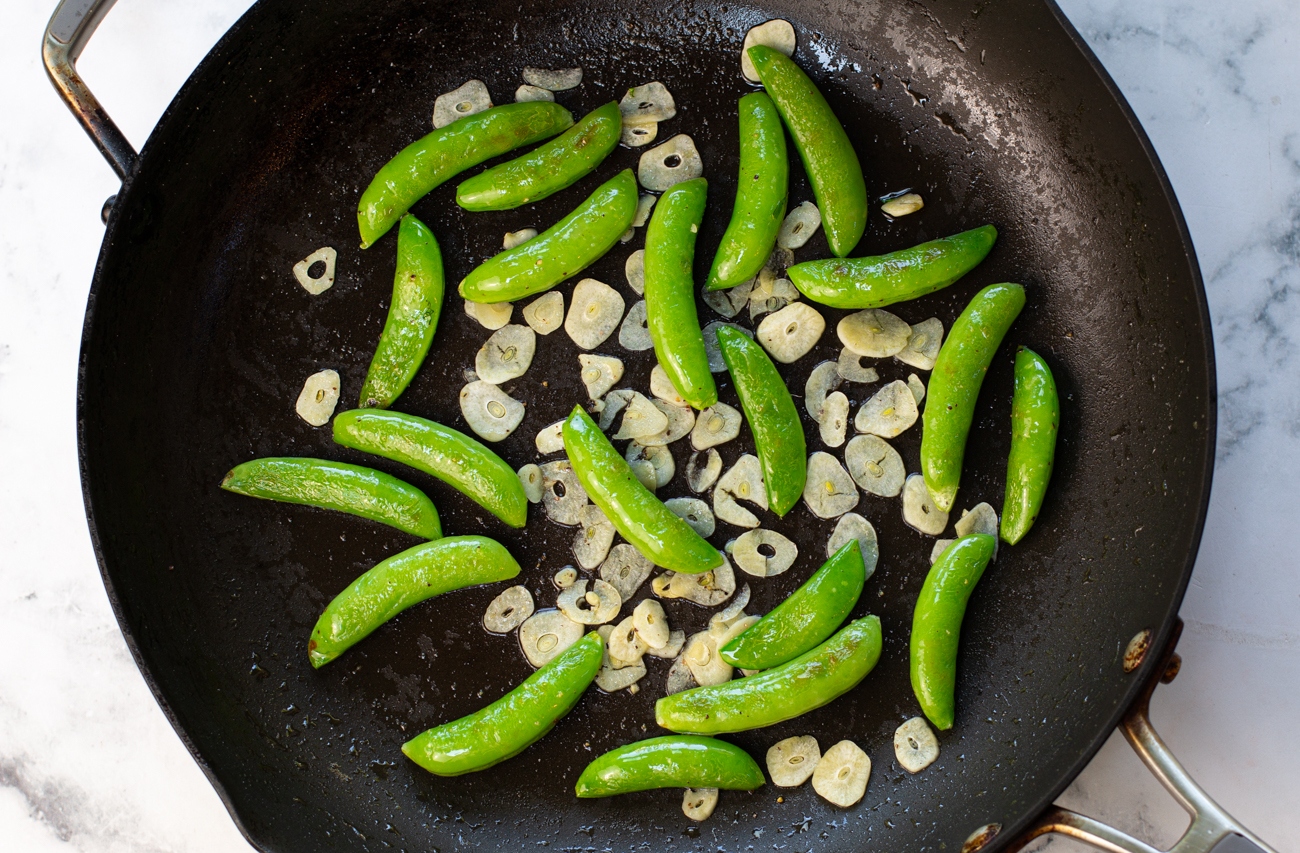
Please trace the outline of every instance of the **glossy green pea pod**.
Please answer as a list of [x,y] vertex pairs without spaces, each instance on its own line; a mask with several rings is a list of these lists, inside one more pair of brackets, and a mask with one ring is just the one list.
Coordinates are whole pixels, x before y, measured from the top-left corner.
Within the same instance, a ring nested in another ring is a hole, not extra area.
[[906,249],[878,256],[807,261],[788,268],[787,275],[796,288],[810,300],[836,308],[853,309],[875,308],[913,299],[946,287],[957,281],[985,258],[996,240],[997,232],[995,226],[987,225],[948,237],[931,241]]
[[637,479],[624,459],[580,406],[576,406],[562,428],[564,445],[575,474],[590,498],[606,515],[621,535],[652,563],[676,572],[697,573],[719,568],[724,560],[721,553],[695,532],[689,525],[670,510]]
[[657,359],[680,396],[693,408],[702,410],[717,403],[717,390],[710,368],[696,309],[694,280],[692,273],[696,238],[703,216],[707,193],[707,182],[703,177],[676,184],[663,193],[656,205],[645,234],[644,287],[648,327]]
[[316,623],[308,645],[309,660],[317,668],[331,661],[405,609],[436,595],[467,587],[510,579],[518,575],[521,567],[501,544],[482,536],[460,536],[444,538],[416,546],[381,562],[365,573],[331,601]]
[[552,102],[525,102],[499,106],[458,120],[425,136],[405,147],[379,170],[361,197],[357,214],[362,248],[367,248],[387,232],[412,205],[429,192],[465,170],[513,149],[546,139],[570,127],[574,121],[568,110]]
[[242,495],[340,511],[386,524],[413,535],[432,540],[442,536],[438,513],[431,500],[419,489],[385,473],[366,467],[323,459],[288,457],[272,457],[248,461],[236,466],[222,479],[221,488]]
[[485,769],[515,756],[544,736],[575,706],[600,669],[604,644],[599,634],[591,631],[504,696],[481,710],[452,722],[427,730],[401,746],[405,755],[430,773],[441,776],[456,776]]
[[709,735],[745,731],[768,726],[803,715],[832,701],[860,683],[878,662],[883,644],[879,618],[875,615],[852,621],[830,639],[803,655],[778,667],[741,679],[718,685],[694,688],[658,699],[655,710],[657,725],[673,731]]
[[937,357],[928,388],[924,412],[920,457],[924,481],[936,505],[945,512],[951,511],[959,485],[967,439],[972,424],[976,402],[987,370],[1003,338],[1025,304],[1025,290],[1020,284],[1002,283],[989,286],[978,292],[955,322]]
[[779,666],[809,651],[832,635],[856,604],[865,583],[865,567],[858,541],[854,538],[840,548],[811,578],[768,614],[733,639],[718,652],[721,658],[736,667],[763,670]]
[[779,516],[784,516],[802,496],[806,478],[806,442],[798,411],[788,389],[772,361],[760,345],[736,329],[724,326],[717,331],[721,353],[735,384],[744,414],[749,424],[763,472],[769,507]]
[[601,185],[577,208],[558,223],[538,236],[514,248],[500,253],[472,270],[459,284],[459,292],[465,299],[482,303],[513,301],[545,291],[578,273],[607,253],[632,224],[638,201],[637,182],[629,168]]
[[397,260],[392,297],[385,325],[362,388],[359,405],[363,407],[387,408],[407,387],[425,358],[435,333],[444,298],[444,275],[442,258],[437,241],[425,225],[409,213],[401,218],[399,226]]
[[612,102],[589,114],[558,137],[533,151],[467,179],[457,187],[457,205],[471,211],[503,210],[538,201],[570,186],[595,169],[619,143],[622,121],[618,103]]
[[739,181],[732,216],[713,261],[706,287],[711,290],[730,288],[756,276],[771,255],[787,210],[789,165],[785,137],[779,114],[770,97],[765,92],[754,92],[739,98],[739,129],[740,151]]
[[593,760],[584,770],[575,786],[576,795],[580,798],[602,797],[661,788],[697,788],[706,787],[733,790],[753,790],[765,784],[764,774],[755,761],[739,747],[713,738],[675,735],[643,740],[610,751]]
[[338,444],[384,457],[425,471],[452,486],[511,526],[522,529],[526,521],[528,502],[518,475],[500,457],[476,440],[455,430],[416,416],[370,409],[344,411],[333,419],[333,437]]
[[929,570],[916,605],[910,641],[910,679],[915,694],[926,717],[941,731],[950,729],[954,723],[956,664],[960,631],[969,598],[992,556],[996,542],[992,535],[975,534],[960,539],[949,546]]
[[767,46],[756,45],[748,49],[748,55],[790,132],[812,186],[832,254],[843,258],[858,244],[865,229],[868,205],[865,183],[858,157],[842,125],[815,84],[789,57]]
[[1008,462],[1005,494],[1000,527],[1001,538],[1010,544],[1015,545],[1031,528],[1039,512],[1052,473],[1060,416],[1060,405],[1056,385],[1050,368],[1039,355],[1022,346],[1016,356],[1014,390],[1012,404],[1012,435]]

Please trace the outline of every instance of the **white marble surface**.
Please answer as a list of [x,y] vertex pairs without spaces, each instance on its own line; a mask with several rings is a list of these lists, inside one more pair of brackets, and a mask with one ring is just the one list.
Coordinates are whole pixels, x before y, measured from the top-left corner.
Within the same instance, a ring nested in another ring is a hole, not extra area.
[[[1290,494],[1300,478],[1300,56],[1300,7],[1291,0],[1065,0],[1064,9],[1113,75],[1146,128],[1178,193],[1199,252],[1213,315],[1221,393],[1218,459],[1208,525],[1184,614],[1183,673],[1154,700],[1154,722],[1189,770],[1224,806],[1281,851],[1300,851],[1300,726],[1300,579],[1292,536],[1297,510]],[[101,235],[99,204],[117,188],[113,175],[58,101],[41,70],[37,42],[55,0],[9,0],[0,51],[0,370],[0,664],[0,849],[7,851],[233,851],[250,849],[155,704],[124,645],[106,600],[85,528],[76,464],[74,394],[81,319]],[[247,6],[247,0],[123,0],[107,19],[81,61],[83,74],[137,147],[195,64]],[[1062,803],[1113,822],[1143,839],[1168,845],[1186,822],[1116,735],[1062,799]]]

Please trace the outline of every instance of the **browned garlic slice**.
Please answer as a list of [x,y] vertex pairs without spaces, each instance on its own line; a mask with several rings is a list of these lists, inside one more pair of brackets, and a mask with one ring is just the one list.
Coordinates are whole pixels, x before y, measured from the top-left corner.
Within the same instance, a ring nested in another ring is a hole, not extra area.
[[[322,247],[296,263],[293,267],[293,274],[300,285],[311,295],[318,295],[332,287],[335,282],[337,251],[331,247]],[[312,265],[323,262],[325,266],[321,275],[314,277],[309,273]]]
[[656,81],[629,89],[620,102],[619,107],[624,123],[656,122],[669,120],[676,115],[675,103],[671,94],[661,82]]
[[624,410],[620,429],[614,436],[615,440],[637,439],[663,432],[668,426],[668,418],[646,397],[638,392],[633,391],[630,399]]
[[689,408],[688,404],[680,395],[662,366],[656,363],[651,372],[650,377],[649,388],[652,396],[667,403],[680,408]]
[[572,586],[562,591],[557,598],[557,605],[562,613],[574,622],[585,625],[598,625],[609,622],[617,615],[622,603],[621,597],[614,586],[602,580],[592,581],[592,589],[588,592],[588,580],[580,579]]
[[888,216],[895,219],[921,210],[924,205],[923,198],[917,193],[907,193],[885,200],[881,206],[881,211]]
[[826,398],[822,408],[823,417],[820,422],[820,436],[823,443],[830,448],[839,447],[844,443],[847,431],[849,407],[849,400],[843,392],[835,391]]
[[879,380],[878,372],[872,367],[864,367],[861,362],[862,357],[847,347],[843,347],[836,366],[838,374],[846,381],[857,383],[873,383]]
[[727,368],[720,349],[717,336],[718,329],[722,327],[732,328],[753,339],[755,334],[751,331],[733,323],[727,323],[716,321],[703,326],[702,333],[705,345],[706,354],[711,372],[718,373],[724,372]]
[[538,465],[530,463],[525,465],[518,469],[517,474],[523,486],[527,500],[531,503],[538,503],[542,500],[543,486],[543,479],[541,470]]
[[[672,659],[681,654],[686,638],[685,632],[680,630],[673,630],[669,633],[667,643],[661,648],[649,647],[646,654],[655,657],[666,659]],[[658,604],[651,599],[646,599],[642,602]]]
[[820,422],[824,405],[827,395],[839,388],[843,380],[836,363],[829,361],[824,361],[817,365],[810,373],[805,385],[805,407],[809,414],[815,421]]
[[536,333],[527,326],[511,324],[498,330],[485,342],[476,355],[475,369],[479,379],[492,384],[500,384],[523,375],[530,366],[535,353]]
[[644,293],[644,249],[639,249],[629,255],[625,263],[625,276],[630,288],[639,296]]
[[531,302],[522,311],[524,320],[535,333],[541,335],[548,335],[556,330],[562,325],[564,318],[564,302],[563,295],[558,291],[549,291]]
[[907,477],[902,491],[903,503],[903,520],[910,526],[924,534],[935,536],[943,532],[947,525],[948,513],[941,510],[935,505],[921,474],[912,474]]
[[535,445],[539,453],[546,455],[562,451],[564,447],[562,431],[564,421],[557,421],[539,431],[535,439]]
[[685,497],[679,497],[665,501],[665,506],[676,515],[683,520],[697,533],[702,537],[707,539],[714,533],[716,526],[714,515],[705,502],[697,498]]
[[644,351],[653,348],[653,341],[647,323],[647,306],[643,299],[633,304],[623,319],[619,331],[618,341],[621,346],[631,351]]
[[630,544],[622,543],[612,547],[610,554],[599,569],[600,578],[614,587],[622,600],[630,599],[650,575],[654,565]]
[[682,810],[685,816],[694,821],[701,822],[710,817],[714,811],[718,802],[719,788],[686,788],[683,798]]
[[652,590],[655,596],[664,599],[681,598],[706,607],[716,606],[725,602],[736,590],[734,574],[730,561],[724,557],[722,565],[713,570],[695,574],[684,574],[667,571],[652,580]]
[[469,80],[456,89],[438,96],[435,101],[432,122],[435,129],[444,127],[463,117],[483,112],[493,106],[490,95],[485,84],[480,80]]
[[681,182],[703,176],[703,162],[692,138],[685,134],[678,134],[667,141],[643,153],[638,163],[638,179],[642,187],[657,192],[662,192]]
[[565,329],[570,338],[582,349],[591,350],[603,343],[617,328],[623,315],[625,304],[621,295],[609,285],[594,279],[587,278],[580,281],[574,289],[568,314],[565,321]]
[[859,501],[860,496],[852,478],[836,458],[827,453],[818,451],[809,456],[806,480],[803,496],[806,505],[815,516],[825,519],[835,518],[854,508]]
[[497,330],[503,327],[509,322],[514,307],[510,302],[494,303],[480,303],[464,300],[464,310],[466,314],[477,321],[485,328],[491,331]]
[[519,629],[519,642],[529,663],[535,668],[539,668],[550,662],[583,636],[584,632],[583,626],[567,618],[560,610],[546,609],[535,613],[523,622]]
[[926,768],[938,758],[940,750],[936,736],[923,717],[913,717],[898,727],[894,735],[894,746],[896,758],[903,769],[910,773],[915,774]]
[[807,781],[812,775],[821,757],[820,748],[815,737],[808,735],[787,738],[771,746],[766,754],[766,766],[773,784],[779,787],[797,787]]
[[602,398],[622,378],[624,371],[623,361],[615,357],[581,353],[578,357],[581,369],[581,378],[589,396],[593,401]]
[[674,442],[688,435],[694,427],[696,422],[694,410],[676,406],[658,399],[650,401],[666,418],[668,423],[664,430],[651,436],[646,436],[639,439],[640,443],[650,446],[664,446]]
[[470,428],[479,436],[489,442],[501,441],[513,433],[524,417],[525,407],[523,403],[508,395],[497,385],[482,381],[468,383],[461,391],[459,398],[461,412]]
[[698,451],[709,449],[728,442],[738,437],[742,420],[740,411],[724,403],[720,402],[701,411],[691,432],[691,443],[693,448]]
[[871,761],[864,751],[851,741],[844,739],[826,751],[818,762],[812,776],[812,784],[816,793],[828,801],[840,807],[849,807],[860,801],[864,795],[871,774]]
[[[541,101],[550,102],[555,102],[554,94],[549,90],[539,87],[527,84],[523,84],[516,89],[515,96],[515,102],[537,102]],[[505,248],[512,248],[510,245]]]
[[903,350],[911,336],[911,326],[895,315],[881,309],[864,309],[841,319],[837,327],[837,333],[842,343],[857,355],[879,358],[892,356]]
[[541,465],[543,480],[542,502],[548,517],[554,522],[570,526],[579,525],[582,509],[588,504],[588,497],[570,463],[566,458]]
[[936,318],[931,318],[912,326],[907,345],[895,355],[898,360],[913,367],[923,370],[932,370],[943,341],[944,329],[942,322]]
[[654,489],[665,486],[672,478],[675,473],[675,463],[671,451],[662,446],[645,446],[634,440],[630,442],[625,454],[625,458],[631,466],[642,461],[649,465],[653,474]]
[[671,633],[665,610],[660,603],[652,599],[645,599],[636,606],[631,617],[635,631],[645,646],[645,651],[665,649],[669,645]]
[[508,633],[518,627],[533,614],[535,608],[533,599],[527,588],[520,584],[506,589],[489,604],[484,614],[483,625],[490,632],[501,634]]
[[781,363],[792,363],[807,354],[816,344],[825,330],[825,319],[813,308],[804,302],[794,302],[765,318],[757,329],[757,339],[772,358]]
[[756,45],[768,46],[782,53],[788,57],[792,55],[796,46],[796,38],[794,28],[788,21],[781,19],[773,19],[751,28],[747,33],[742,45],[741,58],[741,70],[745,79],[752,83],[761,82],[756,70],[748,56],[748,49]]
[[303,420],[313,426],[319,427],[328,423],[336,408],[340,391],[340,378],[338,372],[332,369],[326,369],[313,374],[306,379],[295,404],[295,411]]
[[777,246],[787,249],[798,249],[805,245],[821,226],[822,220],[820,211],[812,201],[805,201],[788,214],[781,225],[777,238]]
[[534,228],[529,227],[512,232],[507,232],[503,238],[503,249],[507,250],[515,248],[537,236],[539,232]]
[[698,451],[692,454],[688,461],[687,478],[689,488],[696,493],[703,493],[713,486],[721,473],[722,465],[721,457],[716,449],[710,448],[705,451]]
[[923,381],[914,373],[908,375],[907,384],[918,406],[923,400],[926,393],[926,387]]
[[900,454],[883,439],[875,435],[858,435],[850,441],[845,451],[845,460],[848,471],[858,485],[869,493],[885,497],[896,497],[902,489],[907,474]]
[[844,544],[853,539],[858,540],[860,553],[863,559],[865,579],[869,579],[875,571],[879,557],[879,546],[876,531],[869,521],[859,514],[850,512],[840,518],[827,542],[827,558],[833,556]]
[[895,437],[915,423],[919,416],[916,400],[907,384],[901,380],[896,380],[883,387],[860,407],[854,422],[857,432],[874,434],[886,438]]
[[730,551],[733,560],[738,568],[754,577],[770,577],[785,573],[794,563],[798,554],[798,549],[794,542],[776,531],[759,528],[744,533],[736,539]]
[[554,92],[565,91],[581,85],[583,74],[581,67],[560,69],[546,69],[534,67],[525,67],[522,72],[522,76],[527,84]]
[[582,568],[588,570],[596,569],[606,559],[617,531],[601,509],[593,504],[588,504],[582,509],[579,520],[580,529],[576,532],[572,548],[575,559]]
[[571,587],[576,581],[578,577],[577,570],[571,566],[567,566],[556,573],[553,578],[553,583],[557,588],[562,590]]

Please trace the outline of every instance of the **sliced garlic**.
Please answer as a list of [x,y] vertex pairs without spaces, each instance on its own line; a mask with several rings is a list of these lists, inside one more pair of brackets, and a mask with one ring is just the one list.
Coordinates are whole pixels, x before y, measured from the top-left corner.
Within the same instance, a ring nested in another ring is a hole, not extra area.
[[824,519],[835,518],[854,508],[859,501],[860,496],[852,478],[836,458],[827,453],[819,451],[809,457],[803,498],[810,511],[816,516]]
[[905,347],[894,355],[898,360],[913,367],[923,370],[932,370],[943,341],[944,329],[942,322],[936,318],[931,318],[910,327],[911,333]]
[[599,625],[611,621],[617,614],[621,606],[622,600],[616,588],[603,580],[595,580],[589,592],[587,579],[580,579],[557,596],[557,605],[562,613],[572,621],[585,625]]
[[[296,263],[293,267],[293,274],[300,285],[311,295],[318,295],[333,286],[335,279],[337,256],[337,251],[331,247],[322,247]],[[320,276],[314,277],[310,275],[310,270],[313,265],[321,262],[325,264],[324,270]]]
[[650,193],[644,193],[639,196],[636,212],[632,223],[633,227],[641,227],[645,226],[649,219],[653,208],[658,198]]
[[520,584],[506,589],[489,604],[484,614],[483,625],[490,632],[501,634],[508,633],[518,627],[533,614],[535,608],[533,599],[527,588]]
[[750,338],[754,339],[754,333],[750,330],[744,328],[733,323],[727,323],[716,321],[705,325],[702,330],[709,367],[712,373],[720,373],[727,370],[725,362],[722,356],[717,334],[719,328],[724,327],[733,328]]
[[775,531],[760,528],[745,532],[736,539],[731,550],[731,555],[737,567],[748,574],[757,577],[770,577],[785,573],[794,563],[798,554],[797,546],[790,539]]
[[903,350],[911,336],[911,326],[895,315],[881,309],[865,309],[842,318],[837,327],[837,333],[842,343],[858,355],[879,358],[892,356]]
[[818,795],[835,805],[846,808],[860,801],[864,795],[871,774],[871,760],[853,741],[843,740],[826,751],[818,762],[812,776],[812,785]]
[[584,632],[583,626],[570,620],[560,610],[546,609],[535,613],[523,622],[519,629],[519,642],[529,663],[535,668],[539,668],[550,662],[583,636]]
[[652,591],[657,597],[666,599],[681,598],[706,607],[716,606],[725,602],[736,590],[734,574],[730,561],[724,557],[722,565],[711,571],[693,574],[684,574],[667,571],[652,580]]
[[623,361],[615,357],[581,353],[578,357],[581,368],[581,378],[589,396],[593,401],[602,398],[622,378],[624,371]]
[[558,291],[549,291],[531,302],[523,309],[522,314],[525,321],[534,332],[539,335],[549,335],[562,325],[564,318],[564,302],[563,295]]
[[647,323],[647,306],[643,299],[633,304],[624,318],[619,329],[618,341],[621,346],[631,351],[644,351],[653,348],[653,341]]
[[918,406],[923,400],[926,393],[926,387],[923,381],[914,373],[908,375],[907,384]]
[[694,427],[696,422],[694,410],[676,406],[658,399],[650,401],[666,418],[668,423],[664,430],[651,436],[641,437],[640,442],[648,446],[664,446],[672,443],[688,435]]
[[857,436],[850,441],[845,451],[845,460],[848,471],[858,485],[869,493],[885,497],[896,497],[902,489],[907,474],[900,454],[880,436],[869,434]]
[[517,475],[522,483],[526,498],[531,503],[539,503],[542,499],[543,485],[542,472],[538,465],[530,463],[523,466],[517,471]]
[[703,176],[703,162],[693,140],[688,134],[678,134],[667,141],[643,153],[638,163],[638,180],[644,188],[661,193],[681,182]]
[[709,449],[728,442],[738,437],[742,420],[742,416],[740,411],[724,403],[720,402],[701,411],[691,432],[691,443],[693,448],[698,451]]
[[698,534],[703,538],[708,538],[715,532],[716,526],[714,515],[705,502],[697,498],[685,497],[679,497],[665,501],[665,506],[676,515],[683,520]]
[[653,397],[680,408],[687,408],[689,404],[680,395],[662,366],[656,362],[650,374],[649,389]]
[[666,681],[665,694],[670,695],[698,686],[683,656],[677,656],[669,670]]
[[616,391],[609,392],[605,398],[600,413],[599,426],[601,430],[608,430],[618,416],[628,404],[637,392],[627,389],[621,389]]
[[661,604],[653,599],[645,599],[636,606],[631,617],[635,631],[644,645],[644,651],[665,649],[669,643],[671,634],[666,614]]
[[545,455],[562,451],[564,447],[562,431],[564,421],[558,421],[540,430],[535,439],[535,446],[540,454]]
[[553,583],[557,588],[562,590],[571,587],[576,581],[578,577],[577,570],[571,566],[567,566],[556,573],[553,577]]
[[760,78],[748,55],[748,48],[757,45],[769,46],[788,57],[792,55],[796,46],[796,38],[794,28],[789,22],[782,19],[773,19],[751,28],[747,33],[742,44],[741,59],[741,68],[743,76],[751,83],[761,83]]
[[601,509],[593,504],[588,504],[582,510],[580,516],[580,529],[576,532],[572,548],[575,560],[583,569],[590,570],[596,569],[606,559],[617,531]]
[[875,434],[885,438],[895,437],[917,422],[919,412],[915,398],[906,383],[901,380],[896,380],[883,387],[860,407],[854,421],[855,428],[858,432]]
[[626,244],[635,238],[635,227],[629,227],[619,238],[619,242]]
[[839,388],[842,383],[843,379],[835,362],[825,361],[817,365],[810,373],[805,385],[805,407],[809,414],[815,421],[820,422],[824,405],[827,395]]
[[675,103],[671,94],[661,82],[656,81],[629,89],[620,102],[619,107],[624,122],[656,122],[669,120],[676,115]]
[[470,80],[456,89],[438,96],[435,101],[432,121],[434,128],[442,128],[463,117],[485,111],[493,106],[490,95],[485,84],[479,80]]
[[336,408],[340,391],[340,377],[337,371],[329,368],[313,374],[306,379],[295,404],[295,412],[306,422],[313,426],[319,427],[328,423]]
[[537,236],[539,232],[534,228],[525,228],[517,231],[506,233],[503,238],[503,249],[507,250],[515,248]]
[[913,717],[898,727],[894,735],[894,746],[896,758],[903,769],[912,774],[918,773],[936,760],[940,751],[937,738],[923,717]]
[[788,214],[781,225],[777,238],[777,246],[787,249],[798,249],[805,245],[821,226],[822,222],[820,211],[813,202],[805,201]]
[[588,504],[588,497],[570,463],[566,458],[541,465],[543,480],[542,502],[548,517],[554,522],[574,527],[580,523],[582,509]]
[[796,787],[801,785],[811,777],[821,757],[820,748],[815,737],[808,735],[786,738],[770,747],[766,755],[766,766],[773,784],[779,787]]
[[654,469],[652,464],[645,460],[640,460],[629,463],[629,467],[633,474],[640,483],[653,493],[658,490],[658,484]]
[[[685,632],[680,630],[673,630],[669,634],[665,645],[661,648],[649,647],[646,654],[655,657],[667,659],[676,658],[681,652],[684,646],[686,637]],[[651,599],[646,599],[642,603],[649,603],[658,604]]]
[[608,664],[603,664],[595,679],[597,686],[609,694],[626,688],[631,692],[637,682],[646,675],[647,670],[643,662],[638,660],[619,667],[614,666],[612,657]]
[[768,313],[778,311],[787,305],[798,300],[800,294],[790,281],[783,278],[765,279],[761,271],[749,299],[749,313],[751,321],[756,321],[759,316]]
[[739,307],[733,305],[728,290],[711,290],[706,287],[701,292],[703,302],[724,318],[731,319],[739,313]]
[[948,513],[941,510],[935,505],[921,474],[912,474],[907,477],[902,491],[903,503],[903,520],[910,526],[924,534],[936,536],[946,528],[948,520]]
[[581,67],[550,70],[534,67],[525,67],[522,72],[522,76],[527,84],[554,92],[569,90],[580,85],[583,78],[583,73]]
[[625,454],[625,458],[630,465],[643,462],[649,465],[652,472],[653,490],[664,486],[671,480],[675,473],[675,462],[671,452],[664,446],[647,446],[635,441],[630,442]]
[[637,439],[663,432],[668,426],[668,417],[656,407],[651,400],[638,392],[634,391],[624,411],[620,429],[614,436],[615,440]]
[[849,407],[849,401],[846,395],[839,390],[827,396],[822,408],[823,416],[820,423],[820,436],[823,443],[829,447],[839,447],[844,443],[847,431]]
[[898,218],[913,213],[922,209],[924,205],[923,198],[917,193],[907,193],[885,200],[881,206],[881,212],[892,218]]
[[509,322],[513,309],[513,305],[507,302],[497,303],[477,303],[466,299],[464,303],[465,313],[478,322],[485,328],[492,331],[500,329]]
[[[555,98],[553,93],[549,90],[528,84],[524,84],[517,88],[515,94],[515,102],[537,102],[541,101],[550,102],[554,102]],[[513,246],[506,246],[507,249]]]
[[522,325],[507,325],[496,331],[476,353],[475,370],[480,380],[493,384],[500,384],[523,375],[529,367],[534,356],[536,343],[536,334],[533,329]]
[[743,454],[719,480],[717,487],[734,495],[737,499],[749,502],[765,510],[768,509],[768,501],[762,474],[761,464],[758,458],[751,454]]
[[694,821],[701,822],[711,816],[717,805],[719,794],[719,788],[686,788],[683,798],[682,810],[685,816]]
[[933,545],[929,560],[932,566],[950,545],[957,541],[956,539],[937,539]]
[[864,563],[865,580],[873,575],[879,559],[879,545],[876,531],[869,521],[859,514],[850,512],[840,518],[827,542],[827,558],[831,557],[850,540],[855,539],[859,542],[859,550]]
[[878,372],[872,367],[865,367],[860,363],[863,357],[854,352],[849,347],[844,347],[841,351],[836,367],[839,375],[847,381],[857,383],[873,383],[879,380]]
[[614,546],[606,560],[601,565],[599,571],[600,578],[614,587],[622,600],[630,599],[650,575],[654,565],[631,545],[623,543]]
[[996,559],[999,530],[999,520],[995,509],[988,502],[982,502],[968,511],[964,510],[959,518],[954,524],[954,529],[958,538],[976,534],[986,534],[992,536],[994,541],[994,547],[992,559]]
[[525,407],[523,403],[511,397],[496,385],[483,381],[468,383],[460,392],[459,399],[461,412],[470,428],[479,436],[489,442],[501,441],[513,433],[524,417]]
[[792,363],[807,354],[816,344],[825,330],[825,320],[816,310],[806,303],[794,302],[766,317],[758,327],[757,338],[760,343],[775,360],[781,363]]
[[736,594],[729,604],[721,611],[714,613],[709,620],[709,628],[714,629],[721,625],[721,631],[715,631],[716,635],[720,637],[738,620],[745,616],[744,611],[751,599],[752,592],[749,584],[745,583]]
[[707,631],[703,631],[692,636],[688,639],[683,652],[683,658],[696,682],[701,686],[711,686],[724,683],[730,680],[733,674],[733,667],[718,655],[717,638]]
[[599,346],[616,330],[623,315],[625,304],[621,295],[609,285],[594,279],[587,278],[580,281],[573,291],[570,308],[564,324],[566,332],[578,347],[589,350]]
[[713,494],[713,509],[716,519],[744,528],[757,528],[760,522],[754,514],[739,504],[731,493],[720,488],[715,488]]
[[637,296],[644,294],[644,248],[631,253],[625,263],[625,276],[629,286]]
[[615,626],[608,639],[608,649],[610,658],[629,663],[639,661],[648,649],[648,645],[636,629],[634,616],[628,616]]
[[659,125],[656,121],[638,119],[636,120],[625,120],[622,125],[620,138],[620,142],[624,145],[631,148],[642,147],[654,141],[657,137]]
[[687,480],[689,488],[696,493],[703,493],[713,486],[721,473],[722,465],[721,457],[716,449],[710,448],[705,451],[699,451],[692,454],[688,462],[687,473]]

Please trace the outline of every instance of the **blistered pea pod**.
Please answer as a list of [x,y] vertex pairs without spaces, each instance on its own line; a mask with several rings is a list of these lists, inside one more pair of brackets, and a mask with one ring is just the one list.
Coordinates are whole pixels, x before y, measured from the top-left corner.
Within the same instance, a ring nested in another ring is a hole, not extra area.
[[1017,352],[1012,407],[1012,431],[1000,532],[1002,540],[1014,545],[1027,533],[1037,518],[1053,470],[1055,450],[1060,418],[1060,403],[1054,378],[1048,364],[1039,356],[1024,346]]
[[761,769],[753,759],[739,747],[710,737],[672,735],[635,742],[610,751],[596,758],[584,769],[574,789],[579,798],[602,797],[662,788],[711,788],[741,790],[753,790],[763,785],[765,780]]

